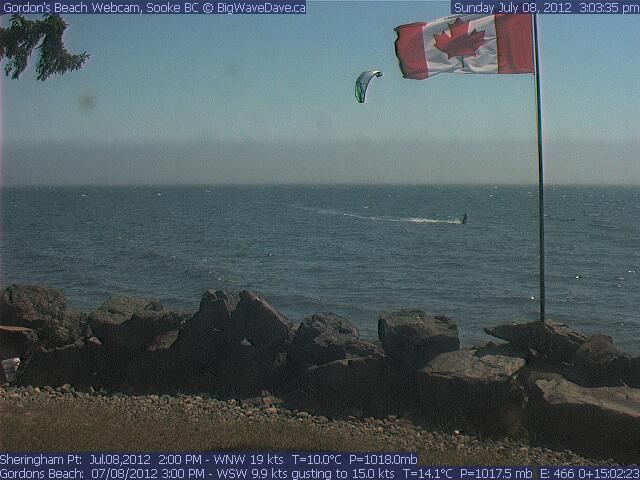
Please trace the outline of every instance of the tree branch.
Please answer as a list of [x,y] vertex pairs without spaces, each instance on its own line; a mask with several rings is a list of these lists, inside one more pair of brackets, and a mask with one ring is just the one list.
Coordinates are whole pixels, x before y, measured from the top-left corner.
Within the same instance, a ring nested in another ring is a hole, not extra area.
[[62,36],[67,27],[66,23],[59,15],[51,14],[46,15],[42,20],[28,20],[21,15],[15,14],[11,17],[10,27],[0,30],[0,60],[4,59],[8,60],[5,70],[6,75],[17,80],[27,67],[28,59],[36,47],[39,51],[39,57],[36,67],[37,79],[43,81],[53,74],[61,74],[81,68],[90,55],[85,52],[78,54],[70,54],[64,46]]

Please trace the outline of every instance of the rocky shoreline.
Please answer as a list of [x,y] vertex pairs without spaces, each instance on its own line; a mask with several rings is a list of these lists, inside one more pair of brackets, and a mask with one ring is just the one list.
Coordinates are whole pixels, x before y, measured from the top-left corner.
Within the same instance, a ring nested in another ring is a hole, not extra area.
[[[28,390],[6,390],[3,398],[44,386],[37,396],[54,397],[61,393],[85,399],[119,398],[94,393],[120,392],[153,396],[128,398],[165,398],[152,395],[206,394],[231,401],[260,398],[258,414],[270,416],[286,412],[312,412],[311,418],[354,418],[359,426],[364,418],[378,419],[401,418],[413,424],[442,425],[495,438],[507,435],[535,438],[542,444],[627,463],[640,461],[640,357],[632,358],[617,348],[606,334],[588,337],[566,325],[552,321],[497,325],[484,330],[490,335],[507,342],[460,349],[457,324],[451,319],[411,309],[385,313],[378,320],[379,342],[361,340],[357,329],[345,318],[330,313],[314,314],[295,326],[264,299],[245,290],[236,297],[228,292],[207,290],[196,313],[166,311],[160,302],[113,296],[91,313],[69,310],[62,290],[36,285],[12,285],[0,294],[0,352],[2,358],[21,357],[17,383]],[[241,413],[250,402],[240,402]]]

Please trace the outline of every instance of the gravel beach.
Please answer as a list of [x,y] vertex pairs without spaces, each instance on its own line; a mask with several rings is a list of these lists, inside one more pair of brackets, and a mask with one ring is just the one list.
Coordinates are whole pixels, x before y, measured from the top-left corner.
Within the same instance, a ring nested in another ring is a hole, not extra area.
[[[205,424],[209,422],[220,424],[277,427],[284,429],[303,426],[320,435],[331,434],[353,438],[354,450],[358,450],[358,439],[374,436],[384,450],[426,452],[426,457],[420,460],[429,464],[429,452],[457,451],[463,453],[480,454],[484,452],[492,452],[501,458],[512,459],[523,465],[616,465],[612,460],[585,458],[567,450],[557,451],[532,445],[520,440],[507,439],[493,440],[455,432],[449,433],[428,430],[407,419],[393,415],[383,418],[358,418],[354,416],[335,418],[313,415],[305,411],[288,409],[283,406],[281,400],[268,394],[257,398],[241,400],[221,400],[202,395],[149,395],[135,396],[101,391],[80,392],[68,385],[56,388],[46,387],[14,387],[6,384],[0,388],[0,408],[4,415],[45,408],[73,406],[85,409],[96,409],[118,415],[125,421],[144,418],[160,421],[164,418],[177,416],[195,424]],[[14,446],[3,441],[2,450],[11,450]],[[77,451],[88,448],[78,443]]]

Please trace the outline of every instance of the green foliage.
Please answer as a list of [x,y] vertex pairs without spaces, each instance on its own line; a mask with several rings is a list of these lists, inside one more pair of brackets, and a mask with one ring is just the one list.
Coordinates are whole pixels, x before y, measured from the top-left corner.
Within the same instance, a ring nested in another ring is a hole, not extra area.
[[67,25],[60,15],[46,14],[42,20],[29,20],[15,13],[11,18],[10,26],[6,28],[0,28],[0,60],[6,59],[5,71],[6,75],[17,80],[27,67],[28,59],[35,49],[39,50],[39,57],[36,67],[37,79],[43,81],[53,74],[61,74],[80,69],[89,56],[86,52],[79,54],[71,54],[65,48],[62,37]]

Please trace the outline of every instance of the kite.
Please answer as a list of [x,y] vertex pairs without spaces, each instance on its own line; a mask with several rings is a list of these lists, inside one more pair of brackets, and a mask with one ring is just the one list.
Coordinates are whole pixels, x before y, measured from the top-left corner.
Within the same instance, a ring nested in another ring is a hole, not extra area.
[[382,72],[375,70],[368,70],[370,71],[365,71],[360,74],[355,83],[355,96],[359,103],[364,103],[366,99],[366,93],[370,82],[373,77],[381,77],[383,76]]

